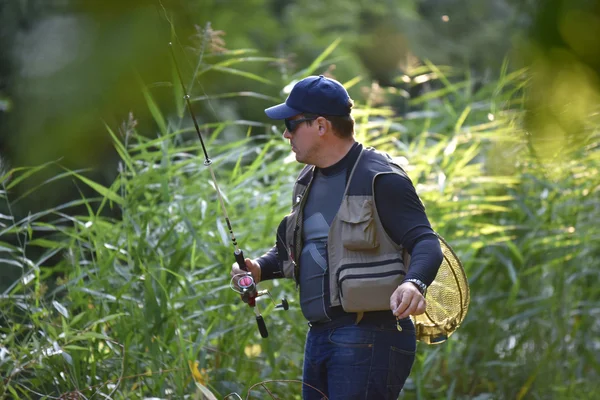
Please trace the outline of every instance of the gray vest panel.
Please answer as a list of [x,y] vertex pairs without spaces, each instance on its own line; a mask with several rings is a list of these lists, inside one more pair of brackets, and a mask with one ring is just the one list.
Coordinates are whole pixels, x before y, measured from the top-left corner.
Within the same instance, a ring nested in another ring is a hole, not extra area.
[[338,210],[345,190],[346,169],[334,175],[328,177],[317,171],[311,186],[303,211],[303,247],[300,257],[301,270],[300,275],[300,303],[302,311],[306,319],[311,322],[317,322],[328,321],[327,310],[329,303],[328,292],[329,280],[327,254],[327,243],[330,225]]

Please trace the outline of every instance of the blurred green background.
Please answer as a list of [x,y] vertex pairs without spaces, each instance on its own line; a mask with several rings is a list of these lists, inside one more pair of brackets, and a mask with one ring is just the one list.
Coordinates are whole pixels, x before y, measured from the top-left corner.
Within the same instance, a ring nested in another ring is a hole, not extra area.
[[[300,379],[305,322],[294,302],[297,295],[291,282],[268,282],[264,286],[293,300],[289,313],[275,312],[267,299],[263,301],[271,336],[266,342],[258,338],[251,313],[227,287],[231,250],[190,117],[185,109],[167,44],[172,41],[223,191],[235,231],[247,255],[255,258],[273,244],[275,227],[288,208],[289,193],[299,166],[289,162],[281,126],[273,126],[262,110],[284,99],[291,83],[309,74],[326,74],[343,82],[356,102],[357,139],[389,152],[404,164],[426,205],[432,224],[454,247],[464,263],[472,286],[472,303],[466,322],[446,345],[420,348],[418,359],[401,398],[549,399],[593,398],[600,390],[600,292],[597,268],[600,258],[600,2],[595,0],[370,0],[317,2],[306,0],[129,0],[16,0],[0,2],[0,160],[2,180],[0,215],[0,398],[93,398],[203,398],[198,385],[206,385],[221,398],[231,392],[246,393],[251,385],[267,379]],[[298,383],[280,383],[282,398],[298,398]]]
[[[142,1],[30,1],[5,2],[2,6],[2,121],[3,155],[11,165],[31,165],[58,160],[68,167],[106,166],[113,149],[99,120],[115,126],[123,121],[131,110],[145,124],[148,112],[140,92],[138,77],[148,84],[155,84],[154,94],[165,109],[173,108],[171,91],[160,86],[169,83],[171,65],[166,46],[170,38],[169,17],[181,41],[189,45],[199,30],[210,24],[227,49],[255,49],[260,56],[281,58],[282,62],[246,64],[244,70],[258,74],[270,84],[216,72],[200,77],[207,95],[236,90],[258,91],[276,96],[291,74],[305,68],[328,46],[339,37],[342,41],[329,61],[330,72],[344,82],[360,75],[364,80],[352,90],[354,97],[361,98],[360,88],[374,80],[385,86],[401,86],[395,79],[420,59],[430,59],[433,63],[463,67],[479,78],[493,77],[523,29],[533,23],[533,11],[520,1],[329,1],[322,4],[309,1]],[[225,101],[213,101],[216,115],[208,112],[205,118],[264,120],[262,109],[272,102],[237,98]],[[545,40],[540,49],[556,45]],[[206,111],[200,106],[197,111],[203,115]],[[595,48],[592,38],[588,48]]]

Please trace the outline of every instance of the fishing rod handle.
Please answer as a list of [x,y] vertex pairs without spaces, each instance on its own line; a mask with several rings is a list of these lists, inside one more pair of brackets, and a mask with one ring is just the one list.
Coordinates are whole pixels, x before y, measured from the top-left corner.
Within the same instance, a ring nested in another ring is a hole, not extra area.
[[234,255],[237,263],[240,269],[241,269],[244,271],[248,271],[248,270],[245,263],[245,258],[243,252],[243,251],[238,249],[234,251]]
[[262,338],[266,338],[268,337],[268,333],[266,325],[262,316],[261,315],[257,315],[256,318],[257,323],[260,334]]

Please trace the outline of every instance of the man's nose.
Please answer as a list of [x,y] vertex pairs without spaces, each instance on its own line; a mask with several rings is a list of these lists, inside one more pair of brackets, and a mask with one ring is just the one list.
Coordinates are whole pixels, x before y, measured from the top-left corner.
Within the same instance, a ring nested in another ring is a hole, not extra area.
[[291,138],[291,135],[287,129],[287,127],[284,131],[283,136],[284,138],[289,139]]

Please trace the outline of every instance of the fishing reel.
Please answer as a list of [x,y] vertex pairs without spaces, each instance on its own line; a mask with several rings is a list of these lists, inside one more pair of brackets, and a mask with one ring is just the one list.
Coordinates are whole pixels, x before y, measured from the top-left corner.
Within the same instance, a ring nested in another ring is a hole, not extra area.
[[[241,295],[242,300],[254,309],[258,328],[262,338],[268,338],[268,332],[266,325],[257,305],[256,300],[259,297],[266,295],[270,298],[276,309],[282,309],[287,311],[289,308],[289,304],[286,298],[282,299],[281,303],[277,304],[268,290],[257,290],[256,284],[250,272],[244,272],[233,276],[230,282],[230,286],[232,290]],[[237,278],[237,286],[234,284]]]

